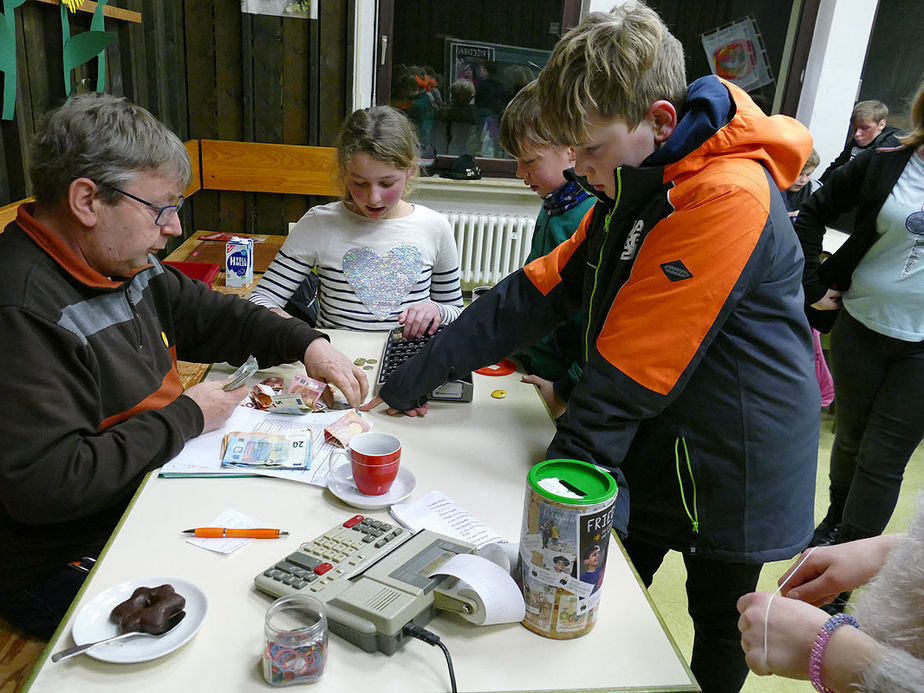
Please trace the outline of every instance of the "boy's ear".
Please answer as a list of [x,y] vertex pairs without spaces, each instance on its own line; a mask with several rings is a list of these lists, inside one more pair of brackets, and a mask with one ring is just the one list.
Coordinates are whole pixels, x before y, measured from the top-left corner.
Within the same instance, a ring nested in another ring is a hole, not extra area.
[[672,103],[666,100],[660,100],[652,103],[645,115],[652,123],[654,130],[654,138],[656,143],[662,143],[668,139],[677,125],[677,115],[676,110]]
[[570,163],[574,164],[576,160],[575,155],[574,148],[570,146],[568,147],[567,148],[567,153],[568,159]]

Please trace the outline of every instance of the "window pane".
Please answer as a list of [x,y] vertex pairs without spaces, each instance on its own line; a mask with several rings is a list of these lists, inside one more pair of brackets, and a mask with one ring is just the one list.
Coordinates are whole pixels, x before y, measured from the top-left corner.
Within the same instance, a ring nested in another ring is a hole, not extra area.
[[431,146],[435,154],[456,156],[466,152],[478,157],[510,159],[499,145],[498,133],[500,117],[507,103],[519,89],[538,75],[559,37],[564,3],[560,0],[396,0],[394,10],[394,49],[389,103],[407,113],[417,128],[422,144]]

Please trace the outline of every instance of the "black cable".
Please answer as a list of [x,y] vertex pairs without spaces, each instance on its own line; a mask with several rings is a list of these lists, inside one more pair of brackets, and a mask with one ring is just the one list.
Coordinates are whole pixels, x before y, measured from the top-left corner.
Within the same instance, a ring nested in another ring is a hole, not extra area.
[[453,666],[450,654],[448,648],[444,645],[436,634],[412,622],[408,622],[402,629],[405,634],[420,640],[432,646],[437,646],[441,648],[446,658],[449,673],[452,693],[457,693],[457,689]]

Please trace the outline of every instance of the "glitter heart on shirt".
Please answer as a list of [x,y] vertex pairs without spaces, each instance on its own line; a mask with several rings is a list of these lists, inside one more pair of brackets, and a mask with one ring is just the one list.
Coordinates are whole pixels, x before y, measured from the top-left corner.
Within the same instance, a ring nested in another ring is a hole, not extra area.
[[399,309],[404,299],[417,282],[425,265],[420,249],[410,244],[402,244],[392,248],[382,256],[370,248],[352,248],[343,255],[342,266],[344,275],[356,294],[372,315],[383,321]]

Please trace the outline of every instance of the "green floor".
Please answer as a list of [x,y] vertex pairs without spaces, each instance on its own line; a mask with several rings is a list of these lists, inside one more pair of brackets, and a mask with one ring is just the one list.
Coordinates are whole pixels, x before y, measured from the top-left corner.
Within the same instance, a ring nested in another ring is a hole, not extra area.
[[[692,624],[687,613],[687,602],[684,588],[685,572],[680,555],[672,551],[658,572],[650,589],[650,594],[683,655],[689,660],[692,647],[693,633]],[[924,485],[924,444],[918,448],[907,467],[898,505],[886,531],[903,531],[907,526],[915,510],[916,499]],[[827,510],[828,464],[833,437],[831,415],[822,414],[815,515],[818,521],[822,518]],[[762,677],[750,673],[743,689],[743,693],[806,693],[814,690],[807,681],[795,681],[774,676]],[[776,589],[778,578],[793,561],[766,564],[762,572],[759,589],[771,592]]]

